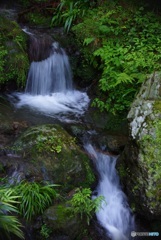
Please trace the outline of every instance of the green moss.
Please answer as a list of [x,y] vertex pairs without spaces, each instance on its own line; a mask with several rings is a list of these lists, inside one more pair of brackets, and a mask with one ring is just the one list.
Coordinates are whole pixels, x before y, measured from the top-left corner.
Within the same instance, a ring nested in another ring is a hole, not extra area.
[[91,187],[91,186],[96,180],[96,178],[93,171],[93,168],[92,168],[88,158],[84,159],[86,158],[83,159],[83,164],[82,164],[84,169],[85,175],[85,177],[82,182],[81,185],[83,188],[87,188]]
[[68,217],[69,219],[68,209],[66,205],[64,204],[59,204],[56,209],[57,221],[57,223],[60,227],[60,225],[65,223],[67,219]]
[[141,159],[140,157],[142,167],[147,173],[147,182],[146,195],[149,199],[149,203],[153,209],[155,207],[161,202],[161,193],[160,195],[161,189],[161,169],[160,171],[161,161],[160,157],[161,155],[161,120],[158,120],[158,119],[153,122],[149,126],[150,131],[152,131],[152,134],[146,135],[141,139],[142,144],[141,147],[142,152]]
[[69,216],[69,212],[70,206],[65,203],[60,204],[56,205],[55,205],[49,208],[44,212],[44,216],[43,218],[45,222],[52,230],[54,234],[54,235],[58,233],[62,233],[65,235],[70,236],[70,239],[77,239],[77,235],[79,234],[81,228],[82,228],[80,220],[75,216]]
[[161,100],[156,100],[158,101],[155,101],[153,108],[154,106],[154,110],[161,112]]
[[57,153],[61,152],[62,145],[63,145],[62,141],[58,135],[57,131],[58,129],[61,130],[58,125],[55,129],[52,125],[48,124],[50,125],[45,125],[38,127],[33,127],[28,130],[23,134],[21,136],[15,143],[14,146],[17,151],[25,151],[25,155],[30,154],[28,155],[32,155],[47,154],[53,152],[57,152]]
[[127,172],[125,166],[122,164],[120,164],[118,168],[119,176],[122,178],[127,176]]
[[[67,192],[75,187],[90,187],[93,182],[95,181],[95,177],[93,173],[90,165],[90,161],[88,157],[85,153],[76,143],[75,139],[66,132],[62,127],[58,125],[47,124],[30,128],[26,131],[18,138],[13,147],[15,151],[22,155],[25,161],[32,163],[38,169],[43,166],[54,181],[59,184],[63,185],[63,191]],[[32,162],[34,158],[34,163]]]

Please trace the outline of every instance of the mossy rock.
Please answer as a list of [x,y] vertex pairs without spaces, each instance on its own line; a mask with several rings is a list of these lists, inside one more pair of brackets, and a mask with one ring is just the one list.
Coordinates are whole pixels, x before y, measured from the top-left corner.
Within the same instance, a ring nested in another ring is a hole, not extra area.
[[68,206],[65,204],[58,204],[50,207],[44,212],[43,217],[44,222],[51,228],[54,233],[57,233],[62,234],[67,236],[72,240],[76,239],[80,234],[81,230],[82,232],[81,225],[82,225],[78,218],[75,216],[69,217],[68,210],[69,206]]
[[[48,125],[43,125],[32,127],[26,131],[18,138],[13,147],[17,153],[21,154],[24,160],[23,161],[33,164],[35,169],[40,172],[44,172],[47,177],[55,183],[60,184],[63,191],[68,191],[74,188],[79,186],[88,187],[94,182],[95,178],[92,170],[90,165],[90,161],[88,157],[84,151],[78,146],[74,138],[67,133],[61,126],[57,125],[47,124]],[[32,168],[30,171],[32,172]]]
[[160,168],[161,164],[161,110],[160,106],[161,96],[161,73],[156,73],[155,75],[151,75],[147,81],[143,84],[138,95],[133,103],[130,111],[128,115],[130,135],[128,144],[126,146],[124,151],[121,155],[118,162],[118,168],[123,185],[124,184],[127,195],[128,194],[130,202],[135,205],[135,210],[138,214],[142,215],[150,220],[154,219],[159,220],[161,216],[161,172]]

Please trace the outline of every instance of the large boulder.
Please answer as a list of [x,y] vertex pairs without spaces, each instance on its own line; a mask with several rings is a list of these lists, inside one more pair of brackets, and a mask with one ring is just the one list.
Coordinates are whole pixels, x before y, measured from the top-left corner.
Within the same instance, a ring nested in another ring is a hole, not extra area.
[[144,216],[148,219],[160,219],[161,215],[161,144],[161,73],[155,73],[149,77],[149,78],[142,86],[139,93],[136,98],[131,107],[131,109],[128,115],[129,127],[130,136],[129,141],[124,150],[118,160],[118,170],[120,174],[121,179],[132,206],[135,207],[136,212]]
[[58,204],[50,207],[44,212],[43,217],[45,223],[52,229],[53,233],[59,232],[60,235],[60,233],[68,237],[70,239],[68,240],[72,240],[76,239],[76,237],[80,235],[81,231],[83,231],[83,226],[80,220],[75,216],[70,217],[68,211],[67,213],[68,206],[62,204]]
[[77,215],[72,215],[69,213],[71,208],[68,201],[60,204],[56,204],[48,208],[43,214],[43,221],[51,230],[52,228],[52,234],[51,232],[52,238],[49,240],[56,240],[60,239],[65,240],[72,240],[77,239],[86,240],[90,239],[95,240],[109,240],[105,231],[96,220],[95,216],[90,222],[90,224],[87,224],[87,222],[84,218],[82,219]]
[[90,161],[87,155],[80,147],[76,142],[76,140],[65,131],[61,126],[57,125],[48,124],[46,125],[41,125],[28,128],[25,132],[21,134],[11,147],[6,152],[5,156],[1,158],[1,162],[8,171],[10,178],[14,177],[16,181],[17,180],[21,180],[26,178],[30,180],[41,181],[47,181],[59,184],[61,185],[60,190],[67,192],[76,187],[82,186],[85,187],[90,186],[94,180],[94,175],[92,169],[90,165]]

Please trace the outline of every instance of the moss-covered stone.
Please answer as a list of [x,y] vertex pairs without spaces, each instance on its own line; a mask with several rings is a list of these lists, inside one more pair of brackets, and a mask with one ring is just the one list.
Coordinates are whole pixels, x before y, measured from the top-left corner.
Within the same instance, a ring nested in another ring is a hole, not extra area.
[[64,204],[60,204],[52,206],[45,211],[43,215],[43,218],[46,224],[51,228],[54,233],[58,232],[67,236],[72,240],[76,239],[78,238],[75,238],[79,236],[81,231],[82,231],[81,226],[82,225],[81,223],[76,216],[69,217],[68,210],[69,206],[68,206]]
[[48,124],[30,128],[19,137],[15,143],[13,147],[24,159],[24,160],[34,164],[35,168],[40,172],[45,172],[49,179],[61,185],[61,190],[68,191],[74,188],[79,186],[88,187],[92,184],[95,178],[91,168],[89,160],[87,155],[80,148],[76,143],[75,139],[68,134],[61,126],[57,125]]

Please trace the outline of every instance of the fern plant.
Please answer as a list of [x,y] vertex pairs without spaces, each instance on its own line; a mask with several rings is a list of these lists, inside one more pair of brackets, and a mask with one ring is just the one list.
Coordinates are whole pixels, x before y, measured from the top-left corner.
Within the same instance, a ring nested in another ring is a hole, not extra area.
[[91,198],[92,193],[91,189],[87,188],[78,188],[69,203],[71,207],[69,210],[71,215],[74,216],[78,216],[82,219],[86,219],[87,224],[89,225],[91,219],[96,211],[98,211],[104,198],[102,197],[104,196],[100,196],[94,199]]
[[88,16],[84,17],[84,21],[76,25],[73,29],[76,34],[84,46],[90,49],[84,57],[96,65],[95,62],[97,61],[101,74],[98,86],[99,88],[96,99],[94,100],[93,105],[98,107],[103,111],[105,110],[114,113],[120,113],[124,111],[127,111],[134,97],[140,86],[146,78],[147,75],[155,71],[161,70],[160,61],[161,63],[161,32],[160,27],[161,18],[153,13],[145,10],[145,7],[129,6],[124,8],[117,3],[114,6],[110,5],[105,8],[101,7],[97,9],[88,12]]

